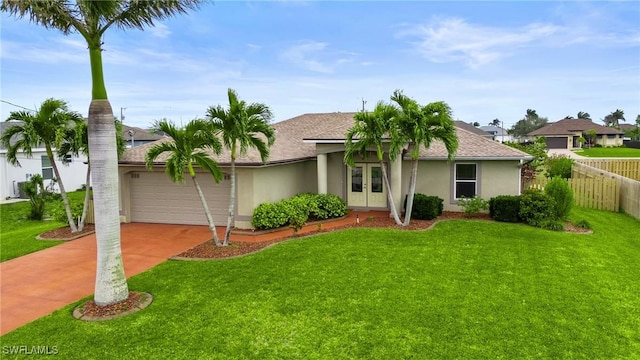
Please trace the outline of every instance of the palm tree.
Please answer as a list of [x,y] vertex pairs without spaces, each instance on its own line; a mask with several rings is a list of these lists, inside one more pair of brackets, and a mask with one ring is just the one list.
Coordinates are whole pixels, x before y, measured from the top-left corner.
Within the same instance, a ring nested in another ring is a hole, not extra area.
[[611,126],[617,128],[619,128],[619,120],[621,120],[626,121],[624,117],[624,113],[621,109],[616,109],[615,111],[606,116],[605,116],[604,120],[605,126]]
[[38,0],[23,0],[19,1],[3,0],[0,10],[18,18],[28,16],[31,21],[42,26],[59,30],[65,35],[76,32],[84,38],[88,46],[92,81],[92,98],[88,113],[89,123],[89,141],[90,157],[92,161],[93,191],[95,201],[97,252],[97,265],[94,301],[99,306],[105,306],[126,300],[129,294],[122,259],[120,240],[120,229],[116,141],[112,107],[108,99],[104,79],[102,61],[103,34],[112,26],[122,29],[133,28],[142,30],[147,26],[153,26],[155,20],[160,20],[195,9],[199,6],[200,0],[148,1],[120,0],[104,1],[79,0],[72,2],[61,0],[42,1]]
[[588,112],[584,112],[580,111],[577,114],[577,119],[593,120],[591,118],[591,116]]
[[500,127],[501,123],[501,121],[497,118],[493,120],[487,125],[498,127]]
[[[375,148],[377,157],[382,171],[383,180],[387,189],[387,196],[392,215],[397,225],[403,225],[398,214],[390,187],[389,179],[384,160],[384,143],[396,134],[394,120],[398,113],[398,109],[393,106],[380,101],[372,112],[359,112],[354,115],[355,125],[348,130],[346,137],[344,161],[350,168],[355,166],[354,154],[358,153],[365,156],[369,148]],[[389,152],[389,160],[395,161],[400,151]]]
[[67,102],[51,98],[44,101],[36,112],[22,111],[11,112],[6,121],[17,121],[21,122],[8,128],[2,136],[1,141],[7,149],[7,158],[10,163],[16,166],[21,166],[16,155],[21,151],[28,157],[32,157],[32,149],[44,145],[46,153],[49,159],[60,190],[68,222],[72,232],[78,231],[73,218],[69,201],[55,158],[53,149],[61,146],[65,130],[83,122],[81,115],[75,112],[69,111]]
[[433,141],[441,141],[445,146],[450,161],[453,157],[458,146],[456,127],[452,119],[452,113],[450,107],[444,102],[433,102],[422,107],[414,100],[404,95],[400,90],[396,90],[390,99],[399,106],[400,112],[398,119],[399,135],[392,145],[394,149],[403,144],[408,144],[407,150],[412,160],[412,166],[405,217],[403,225],[408,226],[410,222],[417,177],[418,162],[421,145],[428,149]]
[[220,105],[209,107],[206,116],[213,127],[215,134],[220,136],[225,147],[231,152],[231,181],[230,200],[227,223],[223,246],[228,246],[235,211],[236,177],[235,163],[238,156],[243,155],[252,147],[259,152],[262,162],[266,161],[269,155],[269,149],[275,141],[275,131],[269,124],[272,114],[268,106],[261,103],[254,103],[248,104],[244,101],[239,101],[237,94],[233,89],[228,89],[229,108],[225,109]]
[[210,124],[203,120],[196,119],[191,121],[183,128],[177,128],[172,122],[165,120],[156,122],[153,126],[153,130],[156,134],[161,132],[173,140],[160,142],[149,149],[145,156],[146,165],[149,169],[153,169],[154,161],[165,152],[171,153],[166,161],[165,171],[172,181],[178,183],[184,182],[184,173],[186,168],[193,182],[203,207],[216,246],[222,246],[216,231],[214,221],[203,193],[197,180],[194,165],[195,164],[208,171],[213,176],[215,181],[219,182],[223,176],[222,172],[215,160],[211,156],[211,154],[219,154],[221,150],[221,142],[214,133]]

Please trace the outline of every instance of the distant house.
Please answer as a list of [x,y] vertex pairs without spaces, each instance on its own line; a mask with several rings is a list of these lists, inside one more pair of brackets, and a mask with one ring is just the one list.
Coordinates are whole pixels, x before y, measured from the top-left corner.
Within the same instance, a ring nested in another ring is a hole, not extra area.
[[[55,178],[52,166],[47,155],[44,146],[32,149],[32,156],[28,157],[25,153],[19,152],[16,156],[21,166],[15,166],[9,163],[7,156],[7,149],[0,143],[0,199],[11,198],[25,197],[21,191],[21,187],[24,182],[29,181],[32,175],[39,174],[43,177],[45,186],[50,186],[52,190],[59,191],[58,185],[52,180]],[[70,157],[63,163],[56,158],[56,162],[66,190],[73,191],[78,189],[85,184],[87,165],[87,161],[86,157]],[[17,122],[0,122],[0,135],[10,127],[16,125]]]
[[464,122],[465,121],[455,120],[455,125],[459,128],[466,130],[470,132],[488,139],[492,139],[492,134],[482,130],[481,128],[476,127],[471,124]]
[[141,128],[129,126],[123,124],[123,137],[127,144],[127,148],[143,145],[163,138],[162,135],[155,134],[147,130]]
[[506,142],[510,142],[514,141],[510,134],[508,134],[507,130],[500,127],[489,125],[491,126],[482,126],[478,129],[480,129],[492,135],[492,140],[497,141],[501,143]]
[[614,128],[606,127],[585,119],[563,119],[526,134],[531,139],[538,137],[545,137],[548,149],[567,149],[582,148],[578,138],[583,137],[588,140],[587,132],[593,129],[596,133],[596,138],[593,143],[603,146],[621,146],[623,143],[623,132]]
[[[392,192],[396,209],[400,209],[408,191],[412,164],[408,155],[392,160],[385,156],[384,162],[390,177],[389,189],[383,181],[381,167],[374,151],[369,151],[364,156],[356,155],[354,168],[344,164],[345,135],[354,122],[354,113],[323,113],[302,115],[273,124],[277,136],[266,164],[254,149],[236,159],[236,186],[235,227],[250,228],[253,210],[262,203],[278,201],[296,194],[305,192],[334,194],[342,198],[350,209],[389,210],[387,192]],[[488,199],[503,194],[516,195],[521,193],[520,170],[523,162],[533,159],[530,155],[490,140],[491,135],[471,126],[472,131],[457,121],[458,150],[451,162],[447,161],[447,151],[442,142],[436,141],[428,149],[420,149],[416,192],[437,196],[444,200],[444,210],[457,211],[463,209],[457,204],[460,198],[478,196]],[[119,163],[121,213],[127,222],[139,222],[207,225],[195,188],[190,181],[180,184],[174,184],[164,172],[167,153],[160,157],[153,172],[145,167],[145,155],[154,143],[128,149]],[[227,217],[232,179],[227,174],[219,184],[214,183],[211,176],[198,169],[201,185],[215,222],[223,224]],[[214,157],[226,174],[230,171],[230,154],[227,149]],[[165,138],[154,144],[172,140]]]

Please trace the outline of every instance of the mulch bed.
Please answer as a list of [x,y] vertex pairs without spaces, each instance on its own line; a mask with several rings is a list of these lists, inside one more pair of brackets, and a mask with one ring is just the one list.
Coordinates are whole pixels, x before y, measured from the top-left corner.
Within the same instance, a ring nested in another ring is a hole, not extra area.
[[39,235],[39,239],[46,240],[70,240],[87,235],[91,234],[95,232],[95,224],[86,224],[81,232],[77,232],[73,233],[70,227],[65,227],[52,230],[46,232]]
[[104,306],[99,306],[92,300],[86,302],[75,309],[72,315],[78,319],[88,321],[100,321],[114,319],[143,309],[146,307],[152,302],[153,298],[150,294],[141,292],[129,291],[129,297],[125,300],[115,304]]

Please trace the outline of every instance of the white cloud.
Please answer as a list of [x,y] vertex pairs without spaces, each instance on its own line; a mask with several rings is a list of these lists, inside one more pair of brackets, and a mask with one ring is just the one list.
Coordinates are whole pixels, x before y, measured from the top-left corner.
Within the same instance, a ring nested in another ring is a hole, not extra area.
[[155,37],[162,38],[168,38],[171,33],[171,32],[167,26],[161,23],[156,23],[154,27],[152,27],[148,28],[148,32],[151,34]]
[[555,25],[542,23],[533,23],[522,27],[509,29],[471,24],[460,18],[441,18],[427,24],[414,26],[397,33],[396,36],[402,38],[415,38],[412,42],[416,50],[431,61],[440,63],[445,62],[462,62],[471,68],[477,68],[495,61],[512,53],[514,48],[526,46],[551,36],[561,30],[561,27]]
[[302,68],[315,72],[324,73],[329,73],[333,72],[333,68],[330,64],[323,63],[317,59],[317,55],[321,53],[326,48],[328,44],[323,42],[313,41],[308,41],[292,46],[285,50],[281,55],[282,59]]

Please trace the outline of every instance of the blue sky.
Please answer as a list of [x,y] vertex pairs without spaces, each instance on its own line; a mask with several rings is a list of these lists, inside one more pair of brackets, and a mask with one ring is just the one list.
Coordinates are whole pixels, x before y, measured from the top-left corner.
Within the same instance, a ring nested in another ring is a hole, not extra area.
[[[147,31],[110,29],[104,37],[104,64],[107,89],[116,117],[123,107],[127,125],[146,127],[156,119],[167,118],[179,123],[203,116],[208,107],[227,103],[226,90],[231,87],[247,102],[263,102],[271,107],[276,122],[305,113],[358,111],[366,99],[365,109],[371,109],[379,99],[387,101],[395,88],[423,103],[444,100],[452,107],[455,119],[485,124],[498,117],[509,127],[523,117],[528,107],[552,121],[587,110],[596,122],[615,109],[623,109],[630,124],[640,112],[640,1],[592,2],[486,2],[268,1],[260,2],[218,1],[204,5],[199,11],[159,23]],[[69,36],[31,24],[26,19],[18,20],[0,14],[1,42],[0,99],[32,109],[50,96],[68,101],[72,109],[86,115],[90,99],[90,79],[88,53],[82,38],[75,33]],[[2,120],[19,108],[0,102]]]

